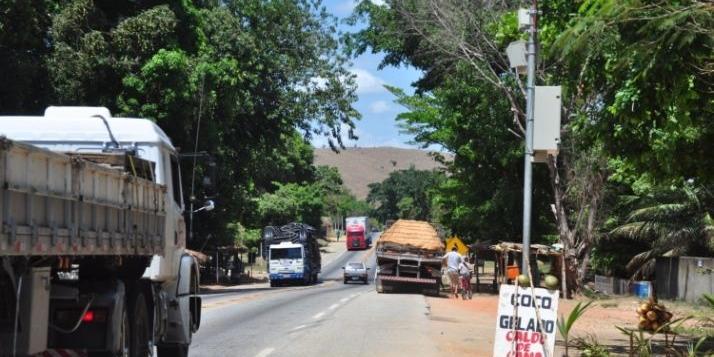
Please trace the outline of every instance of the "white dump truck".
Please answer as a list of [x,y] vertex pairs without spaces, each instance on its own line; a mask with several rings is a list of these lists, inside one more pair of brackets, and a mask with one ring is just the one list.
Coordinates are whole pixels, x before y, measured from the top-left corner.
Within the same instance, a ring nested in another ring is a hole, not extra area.
[[165,133],[149,119],[113,118],[107,108],[87,107],[48,107],[43,116],[0,117],[0,356],[25,356],[38,354],[63,355],[74,353],[109,356],[153,356],[155,346],[159,356],[186,356],[193,334],[200,326],[201,299],[198,295],[199,270],[196,260],[185,251],[186,231],[177,151]]

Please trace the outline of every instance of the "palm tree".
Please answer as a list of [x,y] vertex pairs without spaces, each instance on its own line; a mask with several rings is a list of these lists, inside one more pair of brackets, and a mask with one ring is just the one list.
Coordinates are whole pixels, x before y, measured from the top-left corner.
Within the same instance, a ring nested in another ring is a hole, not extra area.
[[610,232],[613,236],[648,241],[651,249],[636,254],[627,265],[628,271],[632,272],[634,277],[651,275],[654,271],[655,258],[661,256],[679,256],[688,254],[707,255],[714,253],[714,220],[711,213],[713,209],[711,192],[704,188],[696,188],[688,185],[682,188],[660,190],[653,194],[639,199],[636,205],[640,207],[630,213],[625,224],[621,225]]

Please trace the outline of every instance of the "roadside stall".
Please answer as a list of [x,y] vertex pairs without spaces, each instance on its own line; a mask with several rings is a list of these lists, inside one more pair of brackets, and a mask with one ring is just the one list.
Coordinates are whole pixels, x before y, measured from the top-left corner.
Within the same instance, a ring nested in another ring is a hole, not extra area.
[[219,247],[213,251],[206,254],[195,252],[206,258],[199,259],[201,271],[202,284],[215,283],[227,283],[236,284],[240,283],[241,276],[244,272],[244,262],[243,255],[248,252],[247,247],[240,245],[232,245]]
[[[480,292],[484,284],[493,292],[497,292],[500,285],[513,282],[521,272],[522,243],[500,242],[496,244],[487,241],[471,244],[469,248],[475,257],[476,292]],[[537,269],[532,270],[534,282],[539,282],[541,273],[549,273],[556,276],[560,276],[563,257],[562,252],[548,245],[536,244],[531,244],[531,253],[536,260],[531,261]]]

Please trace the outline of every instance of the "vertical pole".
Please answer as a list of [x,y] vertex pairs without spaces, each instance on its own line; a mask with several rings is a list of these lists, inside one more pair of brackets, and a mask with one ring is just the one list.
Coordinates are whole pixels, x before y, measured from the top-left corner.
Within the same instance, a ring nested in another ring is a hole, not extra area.
[[192,199],[189,206],[189,231],[188,240],[193,243],[193,228],[194,202]]
[[533,148],[533,133],[534,111],[535,83],[537,28],[537,0],[533,0],[531,4],[530,15],[529,38],[527,44],[527,73],[526,132],[526,137],[524,161],[523,222],[522,272],[527,275],[530,271],[529,259],[530,257],[530,248],[532,193],[532,170]]

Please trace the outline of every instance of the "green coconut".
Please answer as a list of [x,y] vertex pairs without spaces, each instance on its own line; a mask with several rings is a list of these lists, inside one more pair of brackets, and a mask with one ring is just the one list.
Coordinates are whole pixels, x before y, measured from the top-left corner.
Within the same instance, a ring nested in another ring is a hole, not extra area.
[[559,286],[559,282],[558,278],[552,275],[546,275],[544,281],[544,285],[547,289],[554,290],[558,289]]
[[530,278],[527,276],[529,275],[521,274],[517,277],[517,278],[519,286],[530,286]]

